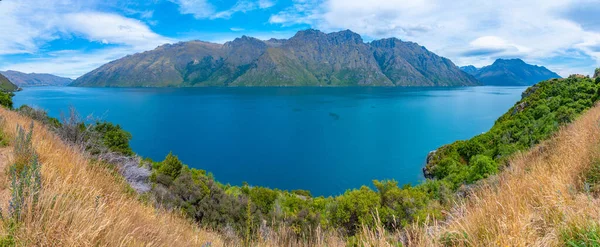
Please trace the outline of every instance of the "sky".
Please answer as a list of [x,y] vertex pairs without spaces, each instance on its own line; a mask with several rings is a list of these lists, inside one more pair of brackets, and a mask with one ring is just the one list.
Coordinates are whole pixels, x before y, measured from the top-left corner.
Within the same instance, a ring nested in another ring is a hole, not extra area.
[[496,58],[520,58],[528,63],[542,65],[564,76],[575,73],[590,75],[600,63],[600,0],[514,0],[492,1],[468,0],[226,0],[0,0],[0,70],[15,70],[25,72],[49,73],[72,78],[76,78],[108,62],[130,54],[153,49],[162,44],[193,40],[223,43],[244,35],[263,39],[292,37],[297,31],[310,28],[331,32],[349,29],[361,35],[366,42],[382,38],[395,37],[402,40],[416,42],[439,55],[449,58],[458,66],[473,65],[479,67],[491,64]]

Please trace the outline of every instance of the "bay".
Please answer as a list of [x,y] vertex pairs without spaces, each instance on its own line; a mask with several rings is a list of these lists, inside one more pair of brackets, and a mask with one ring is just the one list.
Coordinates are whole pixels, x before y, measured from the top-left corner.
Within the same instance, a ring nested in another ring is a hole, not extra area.
[[25,104],[47,110],[50,115],[58,118],[73,105],[83,117],[89,114],[120,125],[134,136],[130,144],[136,153],[160,161],[171,151],[189,166],[212,172],[218,181],[238,185],[245,181],[252,185],[289,190],[296,189],[308,189],[315,195],[337,195],[348,189],[371,184],[372,179],[395,179],[401,184],[409,183],[416,184],[423,180],[422,169],[428,152],[444,144],[472,137],[488,130],[498,118],[520,99],[525,87],[400,88],[174,88],[86,88],[64,87],[32,87],[16,93],[14,99],[15,107]]

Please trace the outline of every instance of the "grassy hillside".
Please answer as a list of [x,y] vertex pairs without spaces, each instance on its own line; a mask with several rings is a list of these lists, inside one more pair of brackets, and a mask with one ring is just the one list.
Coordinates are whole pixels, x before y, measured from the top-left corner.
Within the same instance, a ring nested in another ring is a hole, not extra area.
[[497,172],[510,163],[506,162],[514,153],[531,148],[550,137],[562,125],[569,123],[577,116],[594,105],[599,98],[600,86],[590,78],[577,78],[573,77],[565,79],[554,79],[538,83],[525,91],[521,100],[497,120],[492,128],[487,132],[474,137],[470,140],[460,141],[444,146],[433,152],[429,156],[424,170],[427,177],[445,181],[451,184],[455,189],[464,184],[470,184]]
[[[35,122],[31,138],[31,150],[25,152],[28,148],[15,141],[17,134],[17,126],[30,126],[33,120],[22,116],[15,112],[0,108],[1,125],[0,130],[3,142],[9,146],[1,148],[0,171],[1,206],[3,218],[0,227],[0,245],[37,246],[194,246],[200,246],[206,243],[212,243],[218,246],[221,242],[215,234],[198,228],[176,214],[159,210],[138,200],[126,183],[112,168],[94,163],[80,150],[66,144],[39,122]],[[15,201],[13,182],[19,183],[20,179],[12,179],[10,172],[12,166],[27,159],[23,166],[29,166],[34,152],[37,156],[41,169],[41,187],[38,191],[35,204],[31,196],[23,199],[25,205],[20,214],[14,216],[10,212]]]
[[19,88],[4,76],[1,73],[0,75],[0,91],[7,92],[12,92],[17,90]]
[[596,106],[580,117],[572,124],[561,128],[550,140],[542,142],[534,148],[515,155],[508,160],[510,167],[499,174],[475,186],[469,193],[468,197],[451,210],[447,221],[439,222],[435,228],[414,230],[415,245],[426,246],[438,245],[455,246],[600,246],[600,202],[599,198],[600,186],[600,106]]

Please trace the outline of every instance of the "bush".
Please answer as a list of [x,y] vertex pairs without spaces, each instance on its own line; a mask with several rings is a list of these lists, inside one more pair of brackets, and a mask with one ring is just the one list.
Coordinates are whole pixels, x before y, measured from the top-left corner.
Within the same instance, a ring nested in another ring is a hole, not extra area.
[[98,132],[103,142],[104,146],[108,148],[110,151],[120,153],[128,156],[133,155],[133,152],[129,145],[129,141],[131,140],[132,136],[130,133],[124,130],[118,125],[113,125],[112,123],[104,121],[105,122],[98,122],[93,126],[92,131]]
[[380,199],[377,193],[372,190],[369,187],[363,186],[358,190],[349,190],[344,195],[337,197],[331,215],[331,222],[338,226],[342,226],[346,230],[349,235],[354,235],[361,225],[363,224],[371,226],[375,224],[374,216],[377,210],[380,210]]
[[13,105],[12,96],[13,98],[14,94],[10,92],[1,92],[0,90],[0,105],[10,109],[12,109]]
[[[183,167],[183,163],[179,160],[177,156],[173,155],[171,151],[165,158],[162,162],[158,163],[158,166],[156,172],[155,170],[156,176],[157,178],[162,175],[167,177],[171,179],[172,180],[176,179],[179,175],[180,174]],[[162,183],[166,185],[169,183]]]
[[41,109],[36,109],[26,105],[21,105],[17,110],[17,112],[25,116],[27,116],[44,124],[47,125],[53,129],[60,128],[61,123],[58,119],[54,118],[48,116],[47,112]]
[[474,182],[484,178],[487,178],[489,175],[497,173],[498,167],[496,163],[493,159],[488,156],[484,155],[477,155],[472,158],[470,163],[471,171],[470,182]]
[[272,210],[278,195],[276,191],[261,187],[253,187],[250,191],[249,195],[251,200],[258,208],[264,215],[269,215]]

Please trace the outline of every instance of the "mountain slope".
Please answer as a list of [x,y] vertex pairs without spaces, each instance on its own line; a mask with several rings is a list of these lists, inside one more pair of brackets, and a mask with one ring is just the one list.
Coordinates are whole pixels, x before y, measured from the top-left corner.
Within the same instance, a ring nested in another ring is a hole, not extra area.
[[359,35],[348,30],[326,34],[317,30],[309,29],[298,33],[290,39],[284,40],[271,39],[266,41],[244,36],[222,45],[198,41],[194,41],[163,45],[153,50],[124,57],[104,65],[80,77],[73,82],[72,86],[103,87],[158,87],[227,86],[400,86],[462,86],[480,84],[475,78],[461,71],[450,60],[438,56],[417,44],[390,39],[365,43]]
[[461,67],[460,69],[472,75],[485,85],[504,86],[526,86],[535,84],[538,82],[554,78],[561,78],[559,75],[542,66],[531,65],[526,63],[520,59],[498,59],[491,65],[478,69],[471,65]]
[[10,92],[14,91],[18,89],[18,87],[14,84],[7,78],[1,74],[0,75],[0,89],[1,91]]
[[375,58],[379,63],[381,68],[388,77],[395,85],[406,86],[460,86],[477,85],[476,80],[458,69],[450,60],[439,56],[429,51],[424,47],[412,42],[404,42],[395,38],[376,40],[371,43]]
[[73,79],[53,75],[49,74],[28,73],[24,73],[17,71],[10,70],[6,71],[0,71],[0,73],[6,77],[12,82],[16,85],[20,87],[37,86],[65,86],[71,83]]

